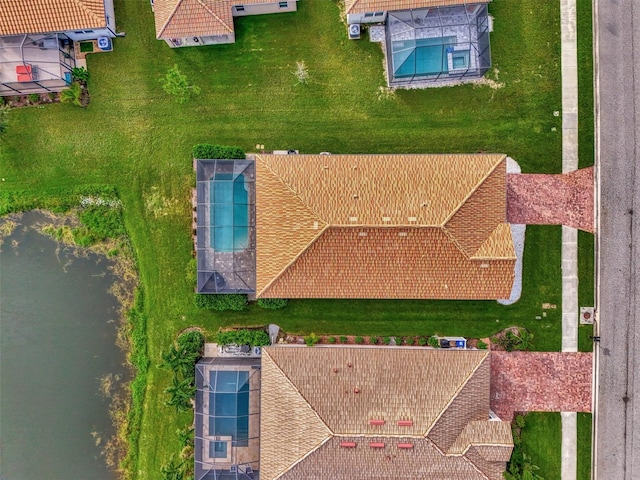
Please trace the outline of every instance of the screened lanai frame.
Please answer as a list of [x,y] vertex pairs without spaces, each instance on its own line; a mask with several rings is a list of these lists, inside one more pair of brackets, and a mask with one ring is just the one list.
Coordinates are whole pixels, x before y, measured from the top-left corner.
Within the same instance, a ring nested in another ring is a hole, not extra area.
[[454,81],[480,77],[491,67],[490,43],[489,38],[490,24],[486,3],[470,3],[462,5],[415,9],[389,12],[386,24],[386,47],[389,84],[394,87],[419,82],[431,82]]
[[[196,373],[194,467],[195,480],[259,480],[260,415],[261,358],[257,357],[246,358],[214,357],[201,359],[196,366]],[[248,407],[246,412],[233,412],[216,410],[216,396],[234,397],[247,395]],[[238,426],[242,423],[247,425],[246,436],[243,431],[239,436],[227,435],[216,435],[218,428],[228,428],[228,421],[236,418]],[[224,373],[225,381],[218,381],[220,372]],[[229,378],[237,378],[237,383],[229,382]],[[217,449],[216,444],[225,447]]]
[[[22,35],[0,36],[0,95],[4,96],[21,95],[35,93],[57,92],[67,87],[72,79],[72,69],[76,66],[73,40],[61,33],[29,34]],[[20,76],[30,79],[20,79],[19,70],[27,67],[32,74]]]
[[256,277],[255,192],[255,163],[251,160],[196,160],[196,240],[197,262],[197,292],[202,293],[254,293]]

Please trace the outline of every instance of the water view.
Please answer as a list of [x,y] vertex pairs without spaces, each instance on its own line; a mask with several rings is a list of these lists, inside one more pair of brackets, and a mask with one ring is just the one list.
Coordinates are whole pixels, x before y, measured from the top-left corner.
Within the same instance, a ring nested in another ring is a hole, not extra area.
[[116,479],[116,475],[109,470],[101,453],[107,439],[113,432],[108,412],[110,402],[101,391],[101,379],[110,374],[120,378],[125,374],[124,355],[116,345],[117,300],[108,292],[115,278],[107,271],[108,261],[103,257],[92,255],[79,259],[69,251],[30,227],[45,218],[38,213],[29,213],[22,218],[12,235],[4,239],[0,254],[0,479],[5,480],[28,480]]

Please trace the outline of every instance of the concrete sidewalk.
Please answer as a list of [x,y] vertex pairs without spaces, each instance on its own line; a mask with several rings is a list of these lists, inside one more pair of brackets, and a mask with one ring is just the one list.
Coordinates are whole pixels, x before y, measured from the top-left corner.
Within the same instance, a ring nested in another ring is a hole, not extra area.
[[[561,0],[561,63],[562,85],[562,172],[566,173],[578,169],[578,97],[576,0]],[[562,352],[577,352],[579,315],[578,306],[578,283],[577,270],[578,254],[576,229],[562,226]],[[573,412],[561,412],[562,434],[561,480],[576,480],[577,472],[577,414]]]

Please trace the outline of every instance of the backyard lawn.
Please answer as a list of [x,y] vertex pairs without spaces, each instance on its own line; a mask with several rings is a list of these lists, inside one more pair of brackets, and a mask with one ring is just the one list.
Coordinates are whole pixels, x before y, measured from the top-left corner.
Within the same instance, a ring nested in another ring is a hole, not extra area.
[[[160,477],[160,468],[178,448],[176,429],[190,422],[187,414],[178,415],[163,403],[171,374],[157,368],[161,352],[182,328],[198,324],[210,332],[231,324],[256,325],[275,322],[288,332],[378,335],[434,334],[486,336],[513,324],[522,325],[534,332],[534,349],[559,350],[561,322],[560,227],[527,227],[522,300],[507,308],[494,302],[421,301],[292,301],[285,310],[273,312],[253,306],[242,312],[219,314],[198,310],[192,305],[193,287],[186,275],[192,252],[190,190],[195,180],[190,157],[191,146],[198,143],[237,145],[250,152],[263,143],[266,150],[295,148],[306,154],[329,150],[335,153],[461,153],[482,151],[506,153],[519,162],[524,172],[559,172],[561,168],[561,119],[552,113],[561,110],[559,52],[559,11],[557,3],[531,0],[495,0],[489,5],[496,24],[492,35],[493,85],[387,92],[383,78],[383,59],[379,44],[347,40],[336,0],[301,0],[298,13],[236,18],[237,44],[172,50],[154,38],[153,18],[147,1],[115,0],[118,29],[127,35],[114,41],[114,52],[89,56],[91,105],[85,110],[65,104],[11,111],[9,131],[0,143],[1,201],[6,203],[6,191],[21,190],[26,197],[36,191],[59,190],[79,185],[115,185],[123,202],[125,222],[136,253],[145,300],[150,367],[140,437],[138,465],[133,465],[132,476],[146,480]],[[181,106],[163,92],[159,80],[175,63],[203,93]],[[304,62],[310,75],[307,84],[298,84],[295,76],[296,62]],[[554,304],[557,308],[542,311],[542,303]]]

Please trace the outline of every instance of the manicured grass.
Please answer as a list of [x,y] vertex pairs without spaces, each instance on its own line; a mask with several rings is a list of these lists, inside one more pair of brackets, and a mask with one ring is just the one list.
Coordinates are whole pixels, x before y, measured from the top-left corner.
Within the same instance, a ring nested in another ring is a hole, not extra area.
[[537,412],[527,414],[525,427],[522,431],[522,450],[531,457],[532,464],[538,466],[539,470],[535,472],[544,479],[561,479],[561,418],[559,413],[544,413]]
[[[578,260],[579,286],[578,290],[579,306],[594,306],[594,296],[595,292],[594,288],[594,259],[594,235],[588,232],[578,231]],[[590,337],[593,333],[593,325],[579,325],[579,351],[593,351],[593,341]]]
[[[559,350],[561,314],[560,227],[528,227],[526,236],[523,299],[506,308],[494,302],[368,301],[293,300],[284,311],[269,311],[253,306],[244,312],[220,314],[197,310],[192,303],[193,286],[187,279],[186,268],[192,256],[190,192],[194,179],[189,151],[196,142],[238,145],[251,152],[260,143],[267,149],[296,148],[307,154],[329,150],[335,153],[456,152],[494,151],[507,153],[519,162],[524,172],[559,172],[561,168],[560,119],[552,113],[561,109],[559,57],[559,7],[553,2],[496,0],[489,5],[496,22],[492,39],[493,77],[502,87],[472,86],[397,92],[390,97],[381,96],[383,56],[377,43],[348,41],[336,1],[301,1],[298,13],[236,18],[237,42],[232,45],[172,50],[154,38],[153,20],[148,2],[116,0],[117,31],[126,31],[127,37],[115,39],[113,52],[88,56],[90,107],[85,110],[67,104],[11,111],[11,127],[0,145],[0,169],[5,180],[1,189],[52,190],[87,184],[114,184],[123,202],[125,223],[137,256],[143,290],[150,366],[140,433],[139,460],[132,473],[141,480],[159,478],[160,467],[179,448],[175,430],[191,421],[188,414],[179,415],[163,404],[170,374],[157,368],[161,352],[184,326],[199,325],[214,333],[222,325],[279,323],[287,332],[306,333],[401,335],[441,333],[483,337],[513,324],[522,325],[533,331],[536,350]],[[159,80],[174,63],[203,94],[180,106],[162,91]],[[297,60],[306,62],[310,76],[308,85],[297,85],[293,74]],[[558,305],[543,317],[542,302]]]
[[578,452],[577,463],[577,480],[590,480],[591,478],[592,426],[592,414],[588,413],[578,413],[577,418],[578,422],[577,427]]
[[576,5],[577,20],[578,76],[578,126],[579,156],[579,167],[583,168],[594,164],[594,98],[593,47],[592,20],[592,0],[577,0]]

